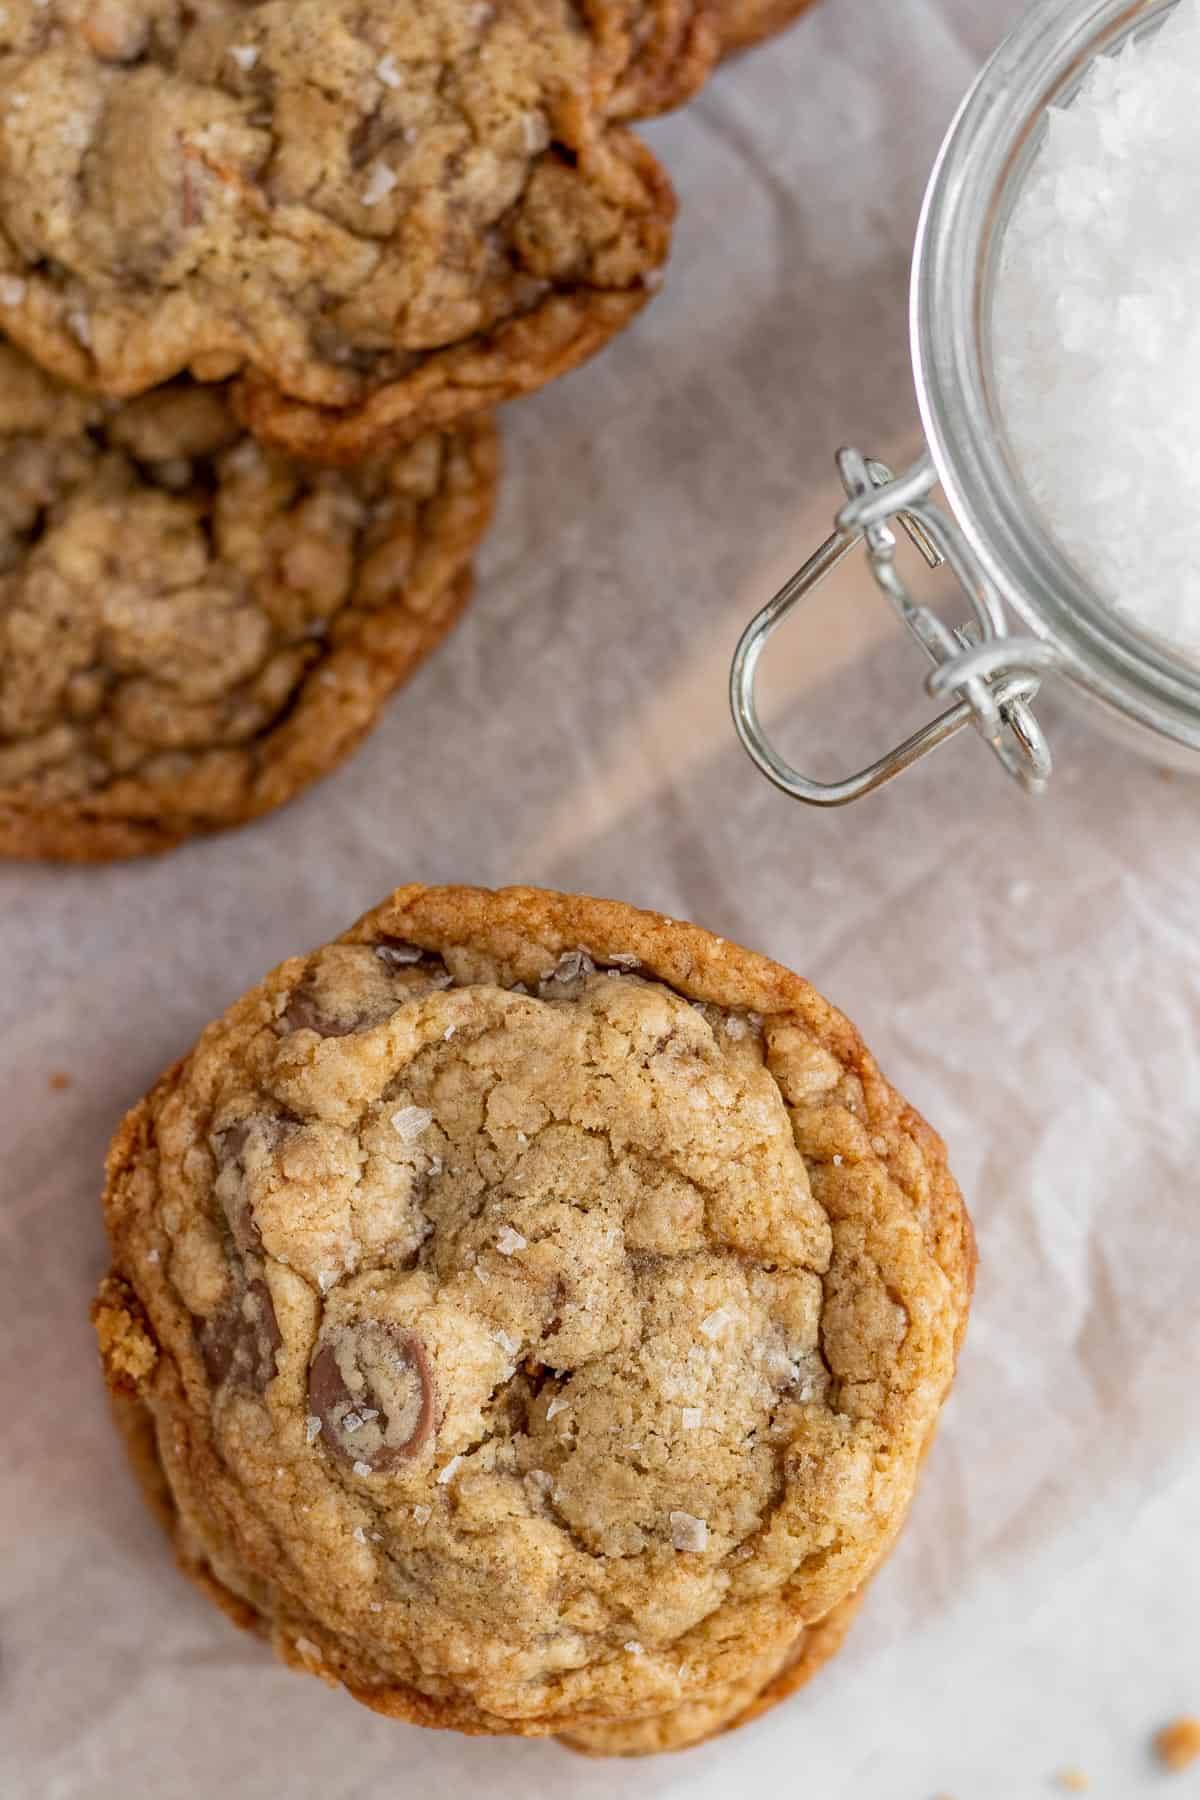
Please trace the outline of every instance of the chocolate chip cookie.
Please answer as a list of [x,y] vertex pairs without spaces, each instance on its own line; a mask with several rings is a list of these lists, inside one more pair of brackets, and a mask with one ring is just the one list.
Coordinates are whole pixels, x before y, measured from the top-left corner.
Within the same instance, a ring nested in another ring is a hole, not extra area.
[[834,1647],[856,1595],[900,1530],[953,1371],[974,1278],[972,1232],[938,1138],[885,1081],[853,1028],[796,975],[694,927],[612,903],[537,891],[403,888],[333,945],[285,963],[216,1022],[125,1121],[111,1147],[105,1207],[114,1260],[94,1311],[109,1383],[155,1439],[181,1564],[236,1615],[269,1633],[281,1655],[392,1717],[472,1731],[564,1736],[583,1748],[634,1752],[694,1740],[771,1704]]
[[718,46],[705,10],[668,0],[388,0],[10,0],[0,19],[0,326],[47,369],[80,386],[128,398],[184,372],[205,381],[235,378],[238,412],[260,439],[297,454],[348,462],[430,428],[445,428],[574,366],[629,320],[656,286],[668,251],[674,197],[653,156],[613,118],[673,103],[701,80]]
[[10,345],[0,345],[0,855],[88,860],[161,850],[196,832],[238,824],[281,804],[344,757],[370,728],[390,694],[450,629],[469,597],[471,557],[490,513],[498,464],[494,428],[486,418],[450,434],[428,433],[394,454],[344,472],[305,465],[259,447],[236,422],[223,389],[182,381],[127,403],[105,401],[55,382]]

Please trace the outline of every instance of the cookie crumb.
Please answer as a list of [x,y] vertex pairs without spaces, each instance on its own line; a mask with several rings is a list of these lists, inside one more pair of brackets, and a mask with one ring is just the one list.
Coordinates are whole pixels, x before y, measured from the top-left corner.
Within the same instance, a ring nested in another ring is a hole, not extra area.
[[682,1412],[682,1425],[684,1430],[689,1431],[699,1430],[702,1419],[702,1409],[698,1407],[683,1407]]
[[6,307],[15,307],[20,305],[24,300],[27,290],[27,284],[23,279],[10,275],[4,275],[0,280],[0,304]]
[[48,1082],[50,1089],[57,1091],[63,1091],[72,1087],[72,1077],[66,1071],[54,1071],[49,1075]]
[[1069,1792],[1084,1792],[1090,1788],[1090,1780],[1086,1773],[1078,1768],[1070,1767],[1057,1772],[1056,1780],[1059,1787]]
[[1190,1766],[1200,1757],[1200,1718],[1193,1716],[1183,1716],[1164,1727],[1156,1735],[1154,1741],[1155,1752],[1160,1762],[1172,1772],[1178,1772]]

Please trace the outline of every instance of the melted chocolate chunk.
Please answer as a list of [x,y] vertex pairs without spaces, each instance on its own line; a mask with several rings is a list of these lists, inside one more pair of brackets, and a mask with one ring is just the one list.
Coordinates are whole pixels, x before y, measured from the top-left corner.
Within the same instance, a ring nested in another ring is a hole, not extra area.
[[230,1380],[261,1394],[275,1374],[275,1355],[282,1341],[269,1291],[264,1280],[256,1278],[210,1319],[198,1322],[196,1329],[198,1345],[210,1383],[217,1388]]
[[350,1464],[363,1463],[376,1472],[388,1470],[418,1453],[436,1430],[433,1374],[422,1340],[415,1332],[375,1320],[366,1320],[352,1326],[338,1328],[318,1348],[309,1369],[309,1402],[312,1413],[321,1420],[322,1441],[333,1455]]

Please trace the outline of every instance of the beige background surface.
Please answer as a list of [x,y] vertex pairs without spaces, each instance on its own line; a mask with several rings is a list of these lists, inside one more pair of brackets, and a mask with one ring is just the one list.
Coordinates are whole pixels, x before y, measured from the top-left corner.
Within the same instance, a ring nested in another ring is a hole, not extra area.
[[[652,128],[684,200],[673,274],[655,307],[604,359],[508,416],[508,475],[474,610],[349,768],[280,817],[157,863],[99,872],[0,868],[0,1414],[0,1794],[7,1796],[366,1800],[369,1795],[729,1797],[773,1791],[819,1800],[1020,1800],[1052,1791],[1054,1770],[1080,1764],[1112,1800],[1163,1793],[1145,1746],[1156,1724],[1200,1700],[1200,1418],[1197,1407],[1200,786],[1162,776],[1048,709],[1062,770],[1044,803],[1024,802],[970,740],[851,813],[815,817],[771,792],[735,747],[724,706],[725,665],[741,622],[820,535],[832,504],[832,449],[846,437],[898,457],[914,440],[904,320],[907,257],[921,190],[941,130],[980,59],[1020,8],[1010,0],[828,0],[787,38],[728,68],[690,112]],[[104,1255],[96,1205],[100,1156],[118,1114],[213,1014],[284,953],[325,940],[398,881],[520,879],[623,896],[690,917],[794,964],[855,1016],[893,1077],[947,1135],[981,1235],[982,1277],[961,1378],[905,1543],[879,1582],[845,1656],[803,1696],[744,1734],[676,1760],[591,1765],[550,1746],[457,1740],[393,1725],[276,1666],[183,1586],[137,1501],[107,1426],[85,1312]],[[773,691],[791,742],[821,755],[873,748],[918,711],[920,660],[848,580],[822,611],[820,639],[793,633],[772,663]]]

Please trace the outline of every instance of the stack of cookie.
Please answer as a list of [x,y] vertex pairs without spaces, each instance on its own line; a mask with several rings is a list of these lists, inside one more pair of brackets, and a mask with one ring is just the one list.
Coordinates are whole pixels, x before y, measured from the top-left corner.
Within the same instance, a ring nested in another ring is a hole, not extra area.
[[331,945],[283,964],[211,1027],[126,1120],[110,1151],[106,1212],[114,1259],[94,1311],[104,1363],[135,1466],[187,1572],[239,1623],[268,1635],[282,1657],[394,1718],[482,1733],[553,1734],[587,1752],[632,1754],[681,1747],[755,1717],[805,1680],[838,1648],[863,1588],[901,1528],[955,1366],[975,1269],[971,1229],[938,1138],[886,1082],[851,1025],[789,971],[696,928],[617,904],[535,891],[404,888]]
[[668,252],[674,199],[663,171],[625,124],[677,104],[700,87],[719,55],[800,11],[795,0],[78,0],[10,0],[0,15],[0,375],[0,853],[83,858],[134,854],[261,814],[331,767],[369,727],[386,697],[449,628],[469,595],[471,556],[488,519],[497,474],[491,409],[579,363],[629,321],[658,284]]

